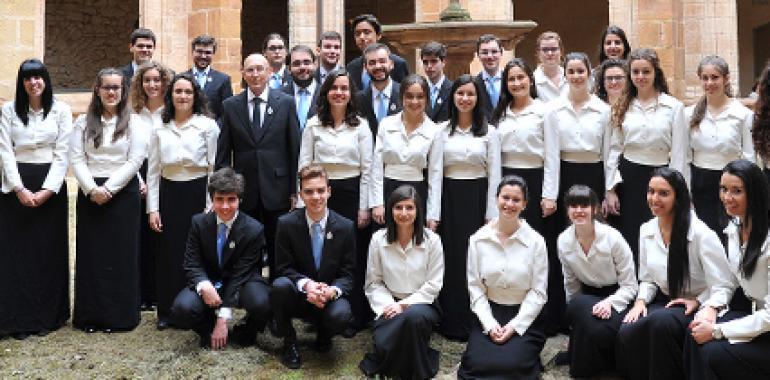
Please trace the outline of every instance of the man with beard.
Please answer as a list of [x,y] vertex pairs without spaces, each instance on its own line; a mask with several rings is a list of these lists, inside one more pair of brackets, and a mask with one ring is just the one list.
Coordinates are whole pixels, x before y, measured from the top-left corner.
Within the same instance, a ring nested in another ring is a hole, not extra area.
[[313,117],[316,112],[316,107],[319,85],[314,78],[314,74],[316,69],[315,56],[311,48],[305,45],[296,45],[291,50],[287,62],[289,66],[292,80],[282,88],[283,92],[294,98],[300,130],[300,136],[307,120]]
[[[366,71],[371,79],[371,83],[356,94],[356,100],[359,108],[366,118],[374,136],[376,137],[379,123],[384,117],[400,112],[402,108],[399,97],[399,83],[392,79],[390,74],[393,68],[393,62],[390,57],[390,50],[386,45],[379,43],[373,43],[365,48],[364,53]],[[356,78],[352,73],[351,77]]]
[[322,33],[319,39],[317,49],[319,60],[318,68],[315,73],[315,78],[319,85],[321,85],[325,79],[327,74],[334,69],[338,69],[344,67],[338,62],[341,56],[342,38],[338,32],[334,31],[327,31]]
[[186,72],[192,75],[196,80],[199,86],[203,91],[208,101],[208,108],[213,114],[215,119],[219,122],[222,115],[222,102],[233,95],[232,90],[231,79],[229,75],[211,68],[212,60],[217,48],[217,43],[213,36],[205,35],[201,35],[194,38],[191,44],[194,66]]
[[[370,45],[378,42],[382,36],[381,31],[381,24],[375,16],[370,14],[363,14],[354,18],[351,23],[353,28],[354,38],[357,47],[362,51],[363,55],[354,59],[347,64],[346,68],[355,84],[357,88],[363,89],[369,86],[371,78],[366,69],[365,49]],[[389,52],[389,58],[392,63],[390,71],[393,80],[399,83],[410,73],[406,62],[403,58]]]

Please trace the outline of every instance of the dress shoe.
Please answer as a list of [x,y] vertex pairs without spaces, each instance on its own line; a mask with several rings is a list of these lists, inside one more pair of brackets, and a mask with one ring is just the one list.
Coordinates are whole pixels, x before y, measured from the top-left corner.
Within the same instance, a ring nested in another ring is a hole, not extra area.
[[93,326],[87,326],[83,328],[83,330],[84,332],[90,334],[95,333],[97,330],[97,328]]
[[243,321],[233,326],[230,336],[230,339],[234,342],[243,347],[250,346],[254,344],[256,340],[256,335],[257,333],[253,327],[248,324],[250,323]]
[[330,351],[332,347],[332,341],[330,337],[326,336],[322,336],[319,334],[316,339],[313,345],[313,349],[317,352],[322,353],[326,353]]
[[47,336],[50,332],[50,330],[44,329],[39,331],[34,334],[40,337],[42,337]]
[[168,329],[170,326],[169,322],[167,320],[163,319],[159,319],[157,322],[156,326],[157,330],[162,331]]
[[143,311],[154,311],[156,310],[156,306],[151,302],[149,302],[145,301],[140,304],[140,310]]
[[28,338],[31,335],[25,332],[19,332],[17,333],[13,333],[12,336],[14,339],[19,340],[24,340]]
[[557,366],[561,366],[568,365],[569,363],[569,355],[568,351],[559,351],[555,356],[555,363]]
[[103,328],[101,331],[106,334],[110,334],[114,332],[114,331],[116,331],[111,328]]
[[281,363],[285,366],[290,369],[296,369],[300,368],[301,364],[301,359],[298,347],[295,341],[291,343],[284,343],[284,345],[281,357]]
[[358,331],[359,330],[354,327],[348,327],[343,331],[341,335],[345,338],[351,338],[355,337]]

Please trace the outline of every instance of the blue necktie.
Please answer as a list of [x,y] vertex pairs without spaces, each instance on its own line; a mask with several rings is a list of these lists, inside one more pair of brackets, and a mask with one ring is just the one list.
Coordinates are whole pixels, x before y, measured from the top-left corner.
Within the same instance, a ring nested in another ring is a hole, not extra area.
[[362,73],[362,89],[365,89],[369,87],[371,80],[371,78],[366,70],[365,69]]
[[205,72],[199,71],[197,72],[196,73],[196,78],[200,88],[203,89],[205,86],[207,78]]
[[299,89],[299,102],[297,111],[300,125],[300,131],[304,130],[305,125],[307,120],[307,116],[309,111],[309,101],[308,97],[310,92],[305,88]]
[[490,99],[490,103],[493,109],[494,108],[495,108],[498,102],[499,98],[499,92],[496,87],[495,83],[498,79],[494,77],[489,77],[487,80],[487,89]]
[[320,223],[317,222],[312,224],[312,238],[311,242],[313,254],[314,262],[317,270],[320,268],[321,256],[324,242],[323,239],[323,232]]
[[387,116],[387,99],[381,91],[378,95],[379,100],[378,101],[377,119],[378,123],[379,124],[384,117]]
[[223,250],[227,237],[227,225],[224,223],[220,223],[218,227],[217,236],[217,253],[219,265],[221,268],[223,264]]
[[275,73],[271,75],[270,80],[270,88],[273,89],[280,89],[282,84],[282,82],[281,77],[277,74]]
[[439,90],[438,86],[431,86],[431,90],[430,95],[431,105],[433,109],[434,107],[435,109],[437,97],[438,99]]

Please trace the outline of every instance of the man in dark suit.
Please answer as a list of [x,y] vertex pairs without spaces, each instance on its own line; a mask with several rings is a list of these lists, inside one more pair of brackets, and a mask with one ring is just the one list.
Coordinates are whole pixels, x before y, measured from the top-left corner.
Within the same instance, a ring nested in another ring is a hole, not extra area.
[[[370,14],[363,14],[356,17],[352,20],[352,26],[356,45],[363,52],[362,56],[355,58],[347,64],[346,68],[356,85],[356,88],[361,89],[368,87],[370,78],[365,70],[365,51],[366,47],[379,41],[381,37],[381,25],[377,18]],[[399,56],[389,52],[389,57],[393,64],[390,75],[394,81],[400,83],[409,73],[408,65],[404,59]]]
[[287,41],[283,36],[277,33],[271,33],[263,40],[262,53],[269,63],[270,69],[269,85],[270,89],[280,90],[284,86],[291,82],[290,70],[285,63],[287,55]]
[[217,121],[220,121],[222,114],[222,102],[233,95],[231,80],[230,76],[224,73],[211,68],[212,59],[217,50],[217,43],[213,36],[205,35],[201,35],[194,38],[191,44],[194,66],[186,72],[192,75],[196,80],[203,91],[208,101],[208,107]]
[[299,146],[299,129],[293,99],[281,91],[269,89],[267,85],[270,69],[267,60],[260,54],[251,54],[244,60],[242,74],[247,85],[247,89],[223,102],[223,113],[217,151],[216,167],[231,166],[245,177],[245,190],[241,210],[263,223],[265,227],[267,259],[271,278],[275,272],[273,250],[276,223],[279,216],[289,211],[293,206],[295,201],[297,165]]
[[495,36],[491,34],[486,34],[479,37],[476,44],[478,57],[483,66],[483,70],[473,79],[485,90],[479,95],[479,99],[484,105],[484,109],[487,120],[491,120],[493,111],[496,106],[500,96],[502,83],[501,74],[500,63],[503,52],[503,48],[499,39]]
[[188,284],[177,296],[172,307],[171,314],[175,326],[194,330],[200,337],[201,346],[216,349],[224,348],[228,339],[227,321],[232,318],[232,308],[238,307],[246,309],[253,324],[254,333],[263,328],[269,313],[269,285],[261,275],[261,251],[265,243],[263,226],[251,217],[238,211],[243,191],[243,177],[230,168],[223,168],[212,174],[208,188],[212,201],[213,212],[197,214],[193,217],[183,264]]
[[337,31],[327,31],[322,33],[318,40],[317,53],[319,60],[318,67],[314,75],[317,83],[322,84],[328,72],[344,67],[339,62],[341,55],[342,37]]
[[132,78],[134,74],[140,65],[152,59],[156,43],[156,37],[152,30],[144,28],[138,28],[133,31],[130,36],[130,40],[129,49],[132,54],[132,62],[123,67],[124,80],[126,80],[129,86]]
[[316,326],[317,332],[314,348],[320,352],[327,352],[331,347],[331,337],[342,332],[352,321],[352,313],[347,297],[352,289],[352,275],[355,265],[355,246],[356,236],[353,222],[327,208],[327,201],[331,194],[327,175],[321,165],[311,165],[299,171],[300,185],[300,196],[305,204],[305,208],[295,210],[279,219],[276,240],[276,265],[279,277],[275,280],[270,294],[272,310],[277,326],[277,333],[285,339],[281,362],[290,369],[300,368],[301,360],[296,341],[296,334],[291,321],[293,317],[307,317]]
[[450,97],[450,92],[453,82],[446,77],[443,71],[447,54],[447,50],[446,46],[435,41],[431,41],[423,45],[421,49],[421,58],[429,86],[429,94],[428,105],[426,108],[426,113],[433,121],[437,123],[445,121],[449,119],[449,104],[452,100]]
[[290,51],[287,62],[290,68],[291,77],[292,81],[281,89],[294,99],[300,130],[300,136],[304,129],[306,121],[311,118],[316,114],[316,106],[319,88],[319,84],[315,81],[314,76],[316,68],[315,59],[315,55],[311,48],[305,45],[295,45]]
[[393,67],[393,63],[390,59],[389,49],[385,44],[375,43],[368,46],[365,50],[364,55],[366,59],[366,69],[371,79],[370,85],[357,93],[356,98],[357,104],[361,112],[367,120],[373,135],[376,139],[379,122],[386,116],[398,113],[403,109],[399,97],[399,92],[400,88],[399,83],[395,82],[390,75]]

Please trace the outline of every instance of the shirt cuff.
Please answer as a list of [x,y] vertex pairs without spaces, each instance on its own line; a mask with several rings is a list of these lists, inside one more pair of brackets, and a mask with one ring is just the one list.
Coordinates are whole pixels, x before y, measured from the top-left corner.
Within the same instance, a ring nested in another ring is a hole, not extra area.
[[310,281],[311,280],[307,278],[303,278],[299,280],[298,280],[296,284],[297,287],[300,292],[305,293],[305,292],[304,288],[308,281]]
[[222,307],[218,309],[217,314],[218,317],[221,318],[228,320],[232,319],[232,309],[228,307]]
[[343,293],[341,289],[339,287],[335,286],[331,286],[331,288],[335,290],[336,294],[336,296],[334,297],[334,301],[335,300],[341,297]]
[[203,280],[205,281],[200,281],[195,287],[196,293],[200,295],[201,293],[201,289],[206,285],[214,286],[213,285],[209,280]]

